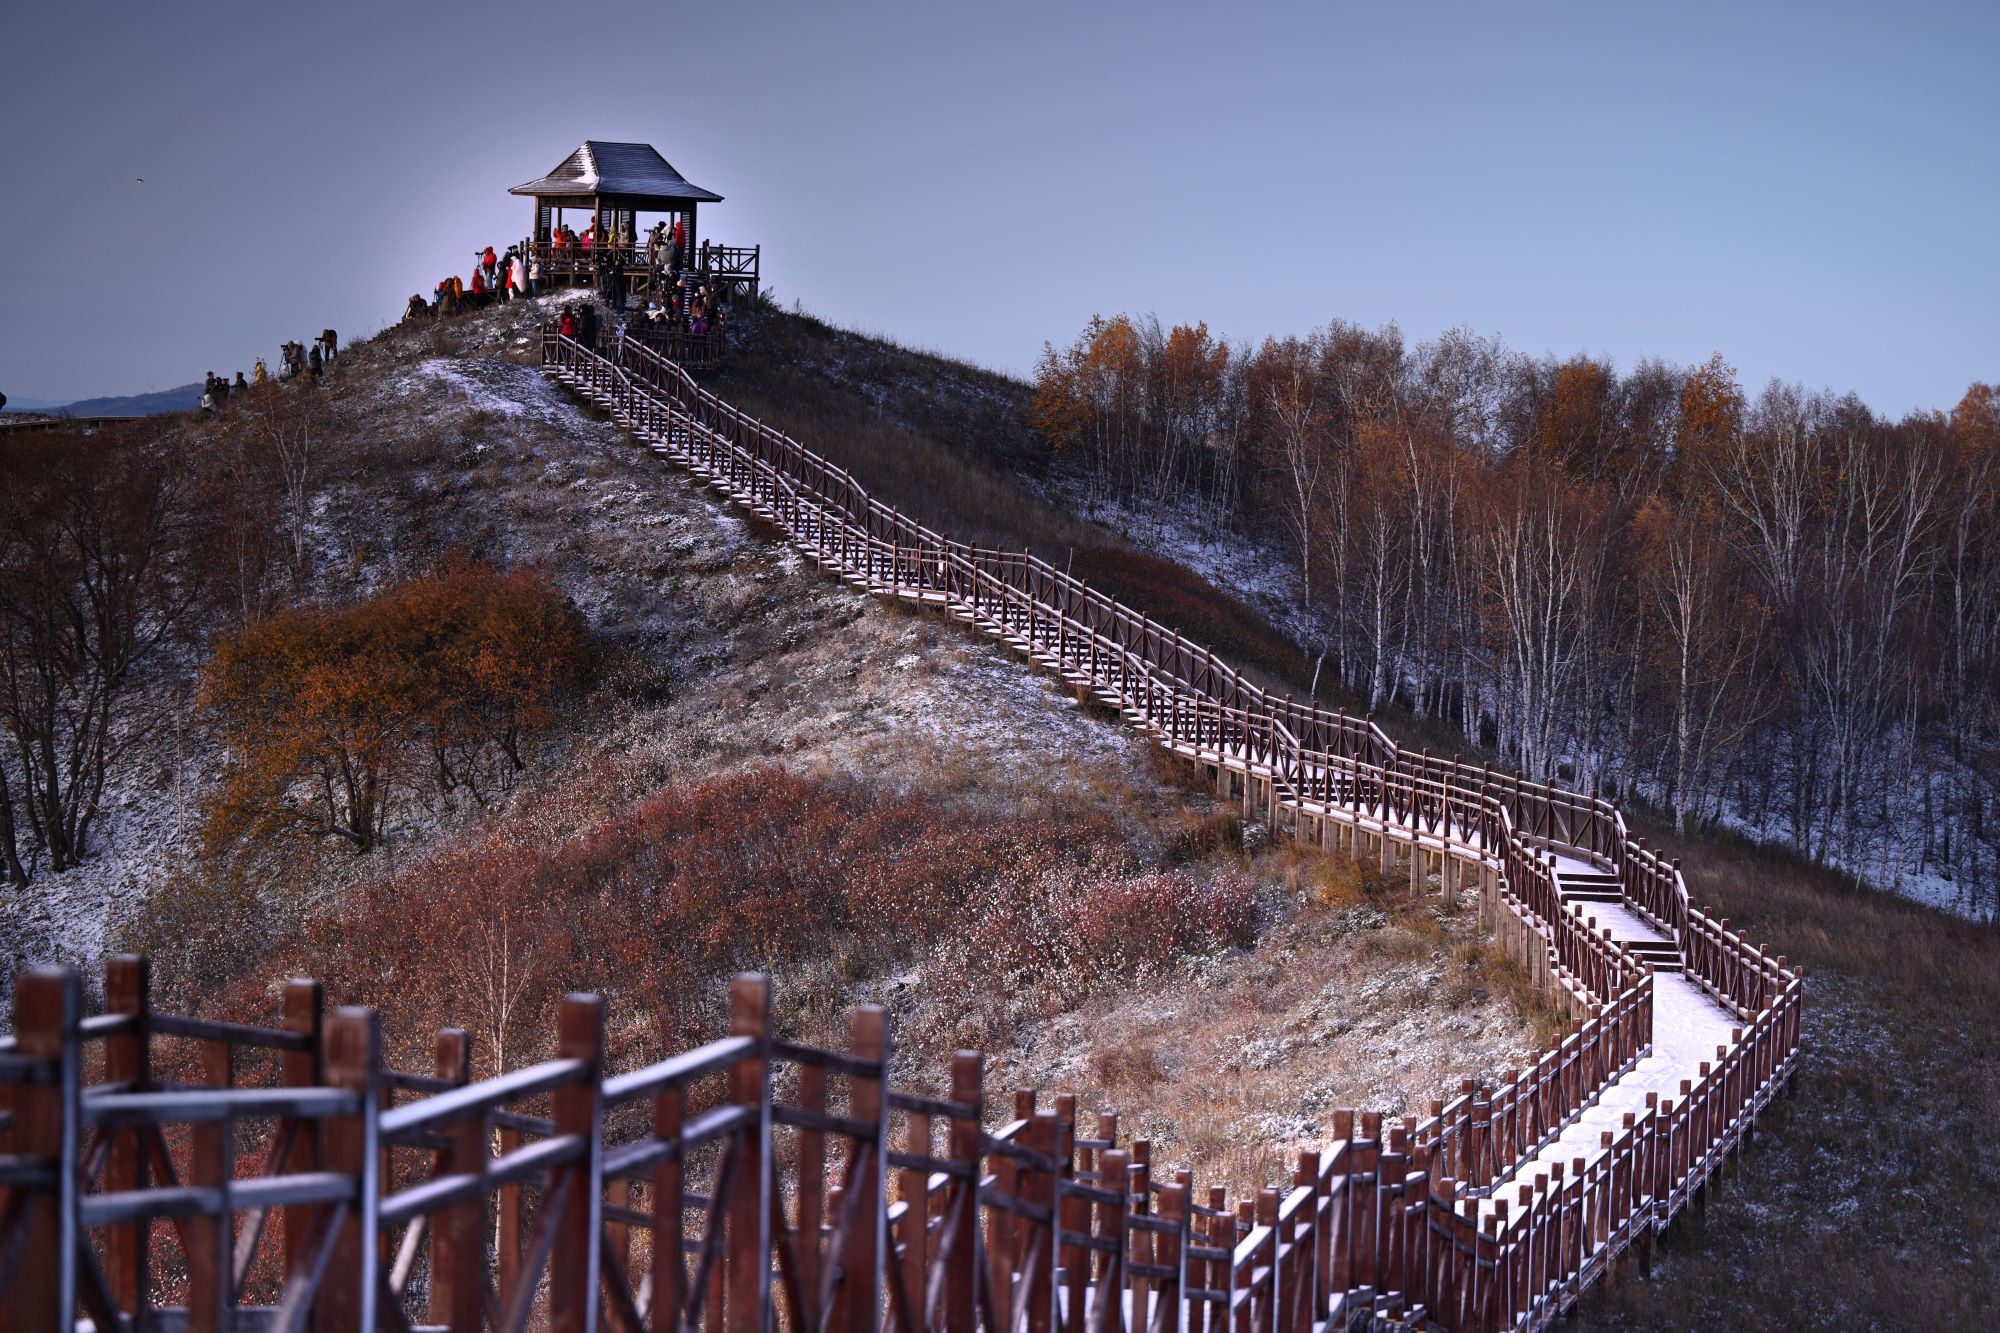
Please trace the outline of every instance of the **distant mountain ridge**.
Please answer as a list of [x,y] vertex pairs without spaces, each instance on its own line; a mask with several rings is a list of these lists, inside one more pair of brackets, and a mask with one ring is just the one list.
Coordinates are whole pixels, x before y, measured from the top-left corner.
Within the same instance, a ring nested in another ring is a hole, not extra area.
[[202,390],[200,382],[136,395],[94,397],[60,404],[33,398],[9,398],[5,412],[35,415],[65,415],[79,417],[141,416],[193,410],[199,406]]
[[106,396],[78,400],[50,410],[76,416],[150,415],[191,410],[199,407],[203,386],[197,382],[164,390],[125,396]]

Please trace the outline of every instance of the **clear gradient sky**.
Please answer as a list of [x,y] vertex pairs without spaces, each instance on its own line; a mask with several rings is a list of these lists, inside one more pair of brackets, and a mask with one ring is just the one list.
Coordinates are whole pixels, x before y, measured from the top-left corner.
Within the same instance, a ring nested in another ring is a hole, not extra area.
[[1183,4],[508,3],[61,3],[10,7],[0,97],[0,187],[9,206],[0,259],[0,391],[46,401],[162,388],[237,369],[331,323],[346,336],[379,327],[482,245],[519,238],[530,210],[505,189],[543,174],[584,138],[649,140],[689,178],[728,197],[703,215],[707,237],[764,244],[766,282],[826,318],[1006,369],[1026,371],[1045,340],[1067,341],[1093,312],[1152,312],[1242,337],[1303,331],[1331,319],[1397,323],[1414,339],[1463,324],[1528,352],[1695,361],[1721,350],[1753,388],[1771,376],[1855,392],[1884,413],[1953,404],[1972,379],[2000,380],[2000,4]]

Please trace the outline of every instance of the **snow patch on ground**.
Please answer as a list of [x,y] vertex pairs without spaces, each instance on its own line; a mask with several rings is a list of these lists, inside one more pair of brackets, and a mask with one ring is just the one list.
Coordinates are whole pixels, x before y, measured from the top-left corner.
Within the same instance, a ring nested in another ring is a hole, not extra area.
[[[1297,642],[1308,645],[1324,641],[1328,637],[1316,609],[1300,606],[1297,560],[1293,554],[1271,544],[1258,542],[1234,530],[1214,525],[1190,508],[1101,501],[1089,507],[1085,516],[1139,548],[1186,566],[1217,587],[1249,603]],[[1048,498],[1057,504],[1070,503],[1063,494],[1074,479],[1050,490]]]

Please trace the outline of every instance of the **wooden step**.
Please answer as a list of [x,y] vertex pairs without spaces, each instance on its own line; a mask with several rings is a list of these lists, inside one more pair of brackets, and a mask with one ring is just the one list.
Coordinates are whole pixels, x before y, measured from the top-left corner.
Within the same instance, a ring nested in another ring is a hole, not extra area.
[[1608,902],[1621,902],[1623,895],[1615,885],[1588,885],[1580,886],[1566,879],[1559,878],[1558,883],[1563,901]]
[[1664,941],[1620,941],[1621,947],[1638,957],[1650,963],[1657,972],[1677,972],[1683,970],[1683,960],[1678,946],[1672,942]]

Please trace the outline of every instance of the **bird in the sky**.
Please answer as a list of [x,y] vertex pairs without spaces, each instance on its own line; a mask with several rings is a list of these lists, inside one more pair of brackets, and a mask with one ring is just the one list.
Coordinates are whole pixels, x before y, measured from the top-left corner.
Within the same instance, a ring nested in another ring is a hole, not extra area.
[[136,183],[145,183],[143,178],[135,178]]

